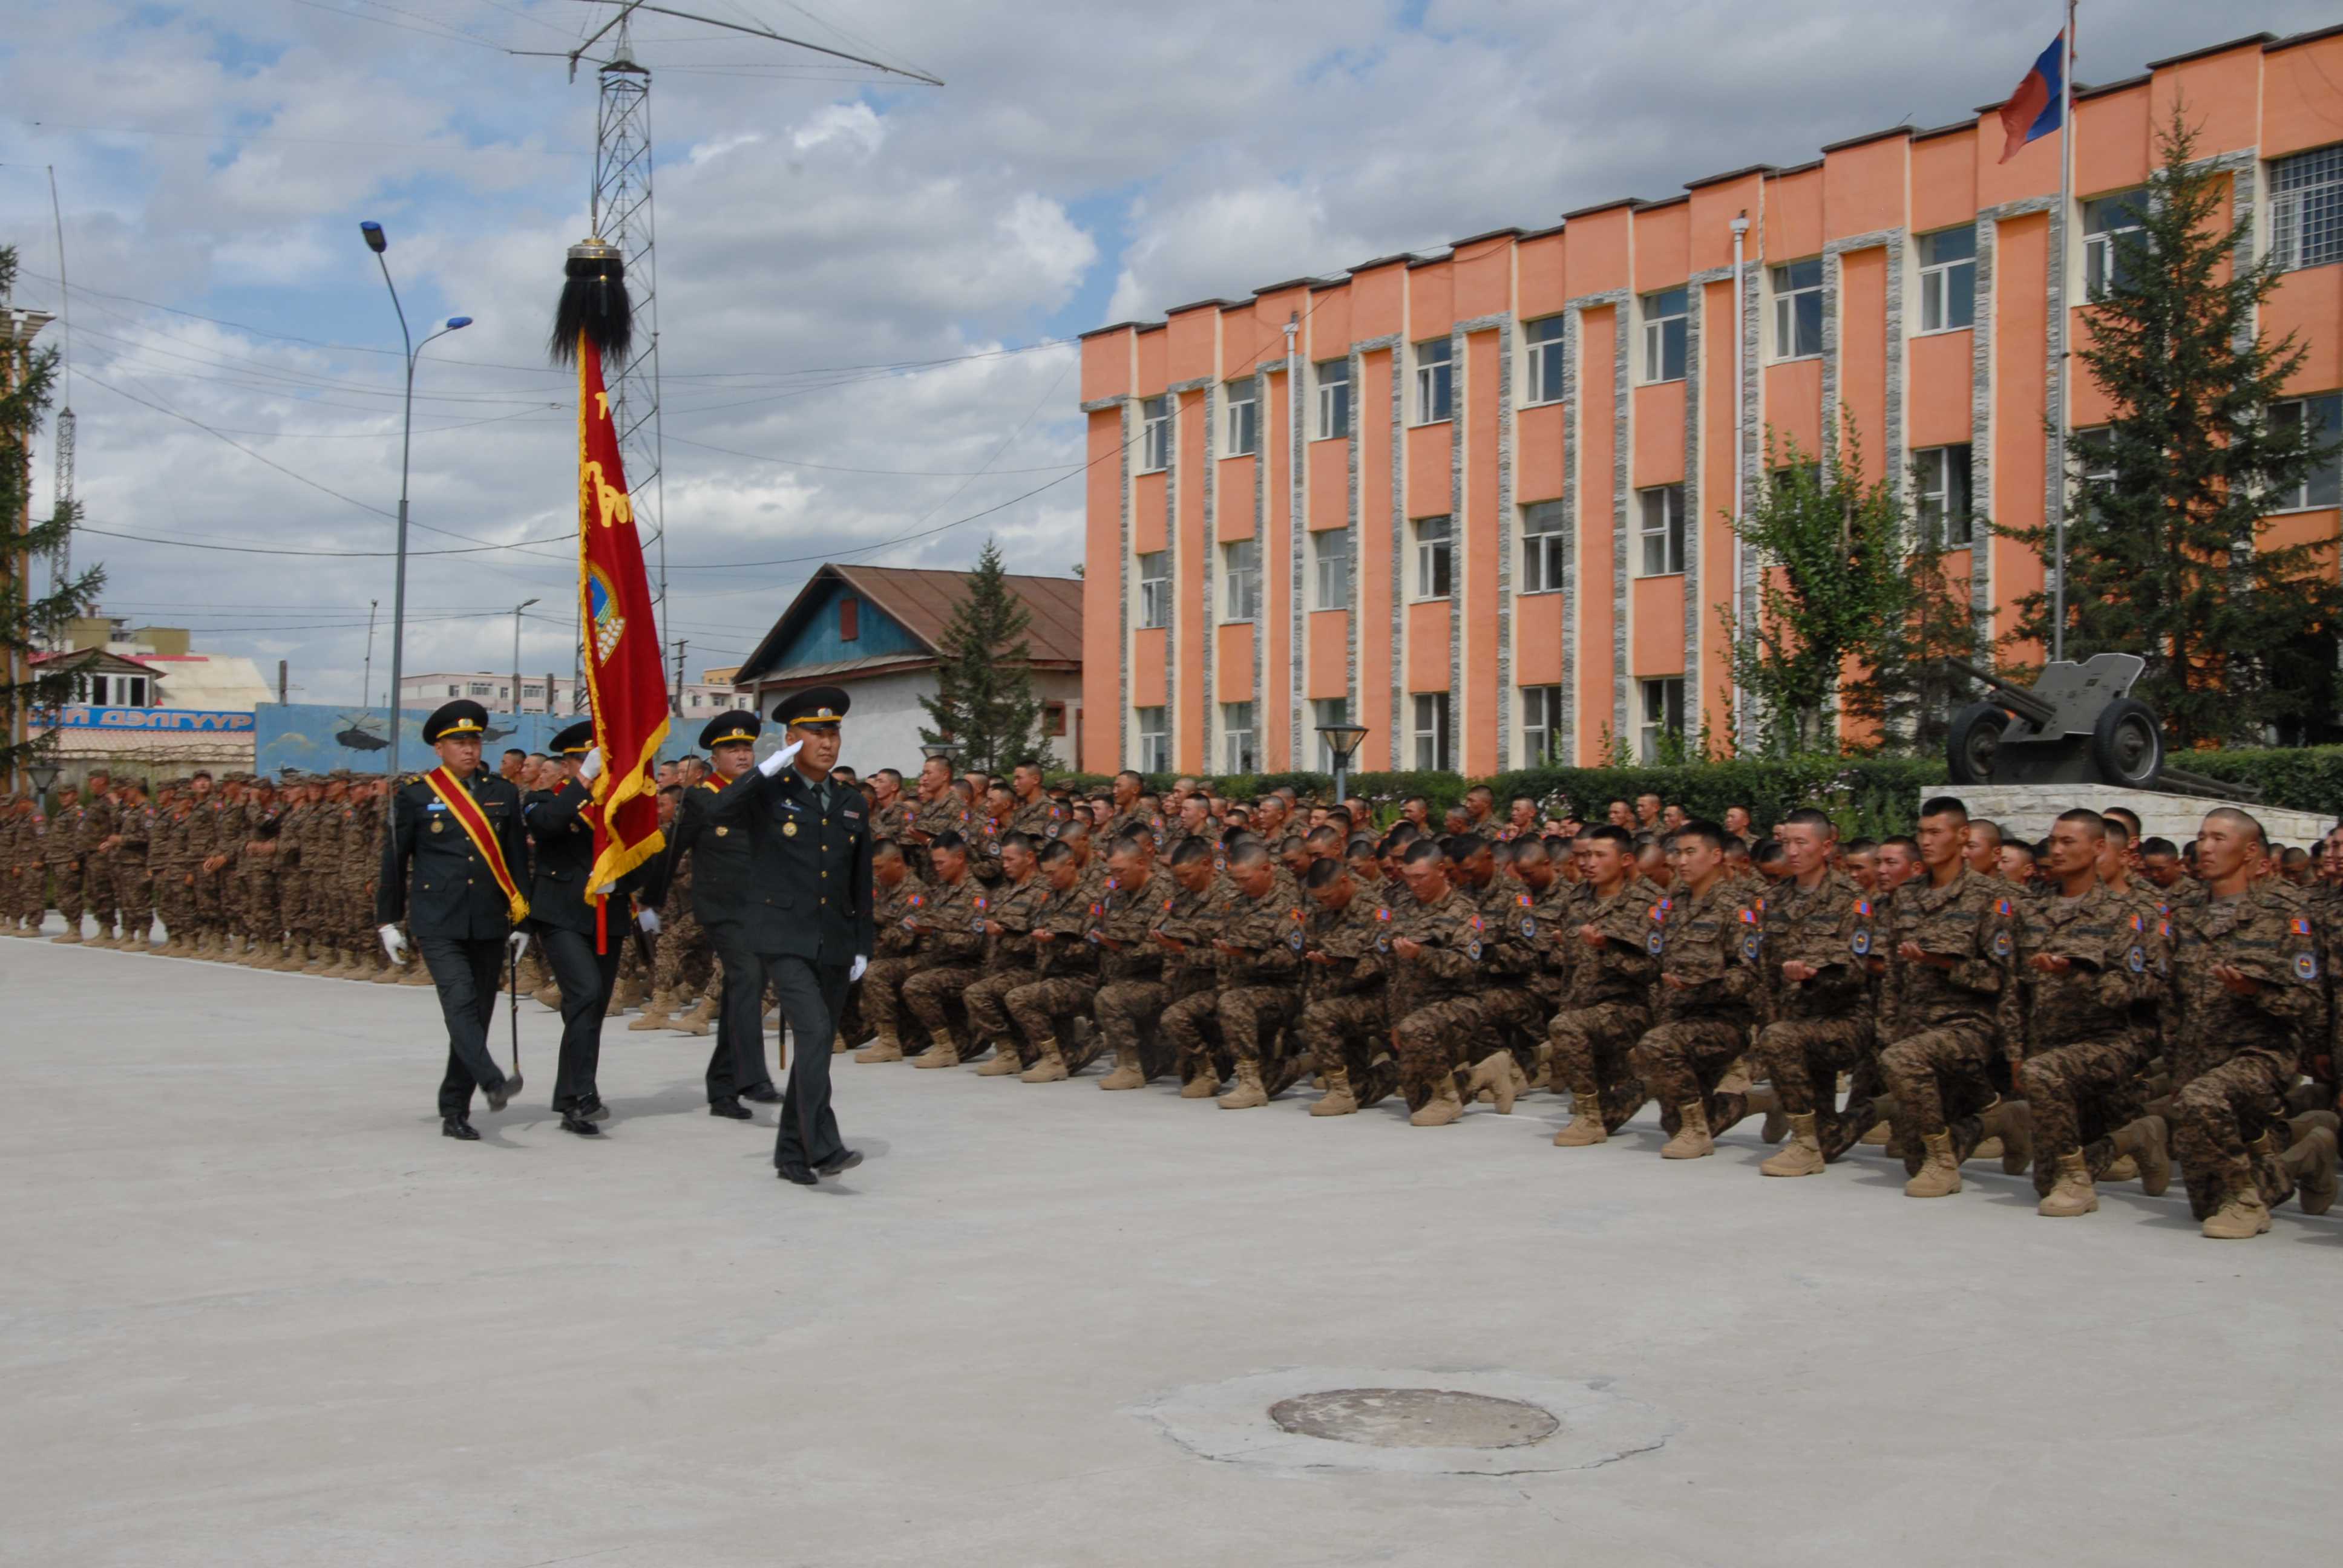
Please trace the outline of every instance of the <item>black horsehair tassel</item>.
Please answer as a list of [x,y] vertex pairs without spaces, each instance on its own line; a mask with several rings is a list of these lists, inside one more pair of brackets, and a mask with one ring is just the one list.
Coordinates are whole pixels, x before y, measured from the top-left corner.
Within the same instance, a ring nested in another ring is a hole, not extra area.
[[590,238],[568,247],[565,279],[548,346],[553,362],[565,365],[575,363],[581,334],[595,345],[608,373],[613,374],[625,364],[631,337],[631,309],[625,281],[623,259],[617,246],[598,238]]

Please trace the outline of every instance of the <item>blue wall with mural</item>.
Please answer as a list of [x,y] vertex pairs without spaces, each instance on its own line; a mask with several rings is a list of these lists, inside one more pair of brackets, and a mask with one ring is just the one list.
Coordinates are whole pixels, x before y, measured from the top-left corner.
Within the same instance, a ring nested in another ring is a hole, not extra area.
[[[259,706],[254,712],[255,771],[274,775],[288,769],[303,773],[386,771],[389,763],[387,710],[293,704]],[[491,714],[485,751],[491,765],[504,749],[547,751],[552,737],[577,720],[577,715],[518,714]],[[435,754],[422,740],[421,727],[431,709],[409,709],[401,712],[400,763],[407,771],[418,770],[436,764]],[[661,750],[661,759],[672,759],[695,751],[699,730],[715,716],[679,720]]]

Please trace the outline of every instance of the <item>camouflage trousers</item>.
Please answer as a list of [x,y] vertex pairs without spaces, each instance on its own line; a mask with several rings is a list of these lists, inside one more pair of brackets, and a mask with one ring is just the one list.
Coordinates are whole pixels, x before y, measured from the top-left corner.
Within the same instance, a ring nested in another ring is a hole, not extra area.
[[1740,1119],[1743,1099],[1739,1094],[1718,1096],[1715,1091],[1727,1070],[1748,1050],[1748,1026],[1744,1019],[1677,1019],[1654,1025],[1633,1047],[1630,1059],[1652,1098],[1661,1105],[1663,1122],[1672,1132],[1681,1109],[1687,1104],[1700,1104],[1716,1131]]
[[2094,1178],[2103,1174],[2116,1159],[2111,1135],[2138,1114],[2141,1100],[2138,1081],[2147,1056],[2141,1037],[2128,1031],[2066,1043],[2028,1057],[2021,1069],[2022,1091],[2029,1111],[2036,1154],[2032,1170],[2037,1192],[2046,1196],[2056,1181],[2059,1156],[2082,1151]]
[[1060,1021],[1091,1015],[1099,986],[1094,975],[1062,975],[1041,978],[1009,991],[1002,1000],[1006,1012],[1023,1037],[1028,1057],[1038,1060],[1039,1045],[1045,1039],[1058,1039],[1065,1048],[1070,1067],[1074,1066],[1077,1054],[1060,1028]]
[[1092,1004],[1102,1047],[1120,1054],[1126,1050],[1134,1051],[1143,1074],[1151,1080],[1172,1066],[1173,1051],[1158,1027],[1161,1015],[1178,993],[1159,979],[1131,978],[1110,981],[1100,988]]
[[1471,1064],[1499,1049],[1511,1050],[1529,1079],[1535,1078],[1554,1005],[1524,979],[1493,985],[1478,999],[1484,1004],[1487,1034],[1471,1048]]
[[927,1036],[955,1027],[953,1012],[961,1003],[964,989],[979,978],[980,971],[973,966],[940,965],[921,969],[904,981],[900,989],[901,1000]]
[[80,931],[85,906],[85,881],[84,872],[78,861],[49,861],[46,869],[52,882],[55,906],[64,918],[67,932],[76,933]]
[[1398,1084],[1398,1065],[1391,1048],[1391,1029],[1383,998],[1374,993],[1323,997],[1304,1005],[1294,1030],[1301,1048],[1317,1071],[1327,1074],[1337,1069],[1346,1070],[1356,1102],[1364,1107],[1389,1094]]
[[232,874],[231,868],[224,867],[219,871],[206,871],[199,863],[195,870],[193,920],[197,930],[217,933],[225,928],[224,897],[226,879]]
[[194,898],[191,871],[182,865],[166,867],[155,870],[153,883],[154,904],[166,932],[173,939],[191,937],[194,928],[193,914]]
[[1614,1002],[1557,1013],[1549,1026],[1549,1082],[1555,1090],[1569,1089],[1577,1101],[1599,1105],[1605,1131],[1614,1132],[1640,1110],[1646,1095],[1642,1079],[1633,1065],[1632,1050],[1651,1026],[1650,1009],[1637,1003]]
[[[1765,1027],[1757,1036],[1756,1053],[1785,1114],[1815,1114],[1817,1118],[1817,1138],[1826,1160],[1837,1160],[1850,1149],[1868,1126],[1844,1127],[1843,1121],[1869,1121],[1868,1109],[1875,1083],[1874,1020],[1865,1010],[1842,1017],[1781,1020]],[[1843,1071],[1855,1075],[1854,1090],[1844,1112],[1838,1109],[1837,1077]]]
[[1408,1091],[1412,1104],[1435,1091],[1443,1076],[1453,1076],[1461,1065],[1476,1061],[1500,1048],[1491,1021],[1493,1010],[1489,995],[1446,998],[1415,1009],[1398,1020],[1394,1028],[1401,1086]]
[[1883,1048],[1879,1058],[1882,1079],[1897,1103],[1897,1127],[1908,1171],[1916,1173],[1925,1157],[1924,1135],[1950,1132],[1956,1158],[1964,1160],[1983,1138],[1979,1116],[1998,1099],[1990,1076],[1995,1052],[1993,1026],[1979,1020],[1956,1020],[1922,1029]]
[[685,995],[714,995],[715,951],[713,942],[689,907],[689,900],[677,900],[676,912],[663,924],[655,942],[652,987],[679,1000]]
[[314,934],[317,903],[314,876],[306,869],[297,864],[289,867],[280,867],[277,872],[281,916],[285,929],[296,941],[305,941]]
[[1030,966],[987,970],[963,988],[962,998],[971,1030],[980,1040],[1009,1040],[1011,1051],[1022,1057],[1024,1052],[1017,1044],[1004,1002],[1009,991],[1034,983],[1040,978]]
[[1184,1082],[1199,1076],[1210,1076],[1215,1082],[1229,1076],[1233,1069],[1234,1057],[1223,1039],[1219,1010],[1220,993],[1217,988],[1207,984],[1170,1002],[1160,1015],[1159,1029]]
[[152,881],[145,857],[117,855],[110,870],[111,891],[121,916],[123,935],[145,941],[151,932],[154,911]]
[[862,1024],[872,1032],[900,1039],[903,1006],[901,991],[906,981],[918,971],[920,961],[916,955],[905,954],[873,958],[855,989],[860,994]]
[[2173,1109],[2173,1153],[2181,1161],[2192,1211],[2200,1221],[2215,1211],[2229,1191],[2253,1180],[2266,1202],[2274,1206],[2293,1193],[2294,1182],[2274,1158],[2256,1155],[2247,1146],[2269,1133],[2272,1155],[2288,1141],[2285,1094],[2294,1074],[2293,1066],[2271,1052],[2248,1050],[2199,1073],[2177,1092]]

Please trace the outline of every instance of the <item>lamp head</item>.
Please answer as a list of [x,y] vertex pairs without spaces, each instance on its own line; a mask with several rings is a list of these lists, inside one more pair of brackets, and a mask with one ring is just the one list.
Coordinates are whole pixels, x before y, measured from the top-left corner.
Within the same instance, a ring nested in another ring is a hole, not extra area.
[[444,329],[449,331],[459,330],[472,324],[473,318],[467,316],[450,317],[446,320]]
[[361,222],[360,226],[363,237],[369,249],[378,255],[387,251],[387,236],[380,223],[369,220]]

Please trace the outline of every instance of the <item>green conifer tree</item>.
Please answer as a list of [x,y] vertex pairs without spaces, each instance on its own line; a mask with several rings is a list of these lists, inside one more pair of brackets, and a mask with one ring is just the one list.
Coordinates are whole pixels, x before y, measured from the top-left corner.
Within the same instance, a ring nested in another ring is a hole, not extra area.
[[1034,694],[1031,673],[1030,614],[1010,588],[997,541],[988,538],[943,635],[938,695],[920,701],[934,727],[920,729],[923,743],[957,745],[959,766],[1000,775],[1028,757],[1051,762],[1041,706]]

